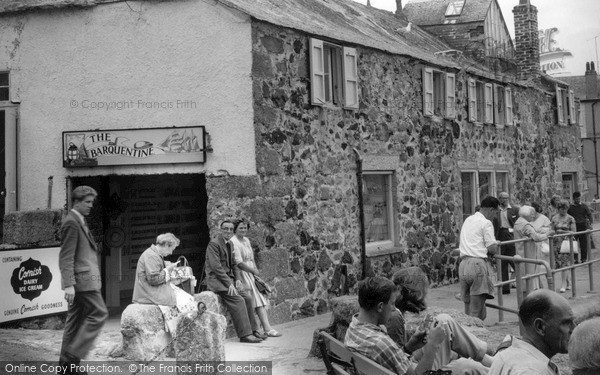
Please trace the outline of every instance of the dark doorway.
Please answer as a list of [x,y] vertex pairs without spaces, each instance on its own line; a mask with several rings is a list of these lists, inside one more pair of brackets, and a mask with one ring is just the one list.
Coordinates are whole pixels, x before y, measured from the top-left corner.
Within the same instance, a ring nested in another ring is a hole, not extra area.
[[102,254],[104,292],[108,308],[124,308],[131,302],[137,261],[142,253],[154,243],[157,235],[170,232],[180,239],[181,243],[169,260],[174,261],[182,254],[186,257],[198,279],[204,264],[206,247],[210,239],[207,221],[207,204],[206,179],[204,174],[165,174],[161,175],[112,176],[73,178],[73,187],[86,184],[95,188],[99,194],[95,210],[89,215],[100,233],[119,231],[125,240],[120,243],[112,243],[108,240],[104,241]]

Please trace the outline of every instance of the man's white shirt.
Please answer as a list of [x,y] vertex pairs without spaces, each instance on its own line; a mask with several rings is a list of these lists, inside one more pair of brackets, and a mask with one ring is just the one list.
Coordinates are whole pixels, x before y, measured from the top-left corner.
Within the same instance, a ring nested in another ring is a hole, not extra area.
[[492,222],[479,212],[477,212],[465,219],[460,232],[460,241],[459,246],[460,252],[460,256],[468,256],[482,258],[487,258],[487,247],[497,242],[494,235],[494,228]]

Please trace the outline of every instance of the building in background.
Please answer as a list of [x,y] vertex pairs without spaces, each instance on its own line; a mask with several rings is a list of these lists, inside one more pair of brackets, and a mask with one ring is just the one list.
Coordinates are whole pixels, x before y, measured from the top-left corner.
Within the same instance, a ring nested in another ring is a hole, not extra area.
[[[17,148],[6,153],[5,171],[17,172],[5,180],[15,186],[11,209],[35,213],[40,208],[62,209],[68,202],[68,193],[75,185],[88,184],[100,191],[99,201],[91,219],[91,228],[103,246],[102,263],[107,304],[117,310],[129,303],[137,258],[159,233],[171,231],[183,240],[178,253],[185,253],[198,274],[201,270],[206,243],[222,218],[248,217],[262,277],[276,290],[270,311],[272,324],[327,311],[329,296],[347,293],[365,273],[390,275],[397,268],[418,264],[426,268],[435,283],[453,282],[458,274],[450,251],[456,247],[463,217],[470,214],[485,196],[508,190],[517,202],[548,201],[555,192],[586,190],[576,120],[577,105],[567,84],[539,72],[538,33],[535,7],[524,1],[515,8],[516,49],[510,64],[497,64],[498,49],[513,49],[495,0],[491,1],[472,37],[491,60],[483,65],[476,54],[448,52],[459,47],[409,22],[399,6],[396,14],[344,0],[282,0],[198,2],[60,1],[43,3],[24,1],[0,7],[0,72],[0,95],[6,87],[3,109],[7,147],[15,139]],[[477,1],[454,1],[442,14],[458,19]],[[487,35],[486,19],[500,24]],[[153,165],[140,161],[152,156]]]
[[588,200],[597,199],[600,193],[600,178],[599,174],[600,152],[600,146],[597,141],[600,137],[600,103],[600,84],[594,61],[586,64],[586,71],[584,76],[570,76],[560,77],[561,80],[569,84],[573,91],[575,96],[581,100],[579,120],[581,130],[582,150],[585,174],[589,191],[587,198]]

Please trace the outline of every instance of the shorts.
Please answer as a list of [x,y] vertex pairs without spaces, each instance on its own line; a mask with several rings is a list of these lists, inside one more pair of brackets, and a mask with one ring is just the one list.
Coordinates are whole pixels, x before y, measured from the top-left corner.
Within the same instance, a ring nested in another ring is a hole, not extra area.
[[461,259],[459,267],[459,277],[463,303],[470,303],[470,296],[486,295],[486,299],[493,299],[495,294],[495,290],[493,282],[490,276],[490,265],[484,258],[465,257]]

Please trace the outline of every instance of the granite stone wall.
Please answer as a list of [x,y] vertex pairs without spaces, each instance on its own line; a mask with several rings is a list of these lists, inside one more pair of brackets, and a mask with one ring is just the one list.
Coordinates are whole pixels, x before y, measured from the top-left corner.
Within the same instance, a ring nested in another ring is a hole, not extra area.
[[388,157],[397,164],[393,177],[394,217],[398,242],[389,254],[367,258],[367,273],[389,275],[402,266],[421,265],[427,270],[434,284],[454,282],[457,276],[456,261],[449,253],[458,246],[458,235],[462,221],[461,170],[507,170],[515,203],[536,200],[546,204],[553,193],[561,189],[561,171],[572,170],[582,175],[577,128],[555,126],[552,90],[505,84],[513,89],[516,126],[499,127],[468,123],[467,80],[470,76],[463,70],[455,70],[457,81],[457,119],[424,118],[422,108],[422,63],[414,59],[357,47],[361,107],[356,111],[333,106],[319,107],[310,104],[309,35],[256,21],[253,25],[253,83],[257,177],[211,177],[207,178],[209,222],[212,229],[224,216],[248,217],[253,224],[249,235],[255,245],[261,272],[276,291],[271,301],[279,319],[296,318],[326,311],[330,297],[352,291],[361,275],[358,190],[355,149],[365,158]]

